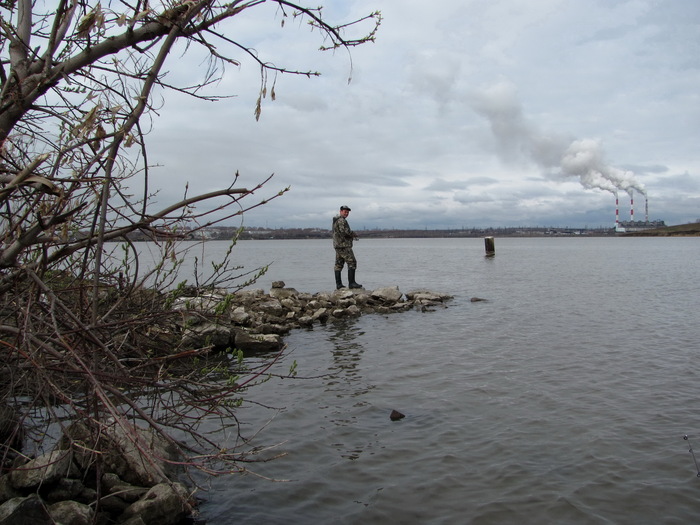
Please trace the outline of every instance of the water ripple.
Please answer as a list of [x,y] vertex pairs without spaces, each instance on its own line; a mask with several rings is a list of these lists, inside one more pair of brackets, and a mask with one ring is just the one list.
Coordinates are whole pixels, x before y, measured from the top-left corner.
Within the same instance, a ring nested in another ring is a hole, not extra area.
[[[202,515],[213,523],[467,524],[550,523],[585,524],[692,523],[700,516],[700,484],[684,434],[700,447],[700,394],[697,355],[700,330],[695,316],[700,309],[700,283],[696,267],[700,245],[668,239],[501,239],[494,259],[484,260],[481,240],[363,241],[361,257],[370,278],[375,267],[383,285],[397,275],[409,285],[457,292],[454,301],[443,311],[368,317],[292,333],[287,340],[302,375],[319,376],[316,380],[270,382],[253,394],[262,403],[285,406],[260,438],[281,443],[287,457],[252,467],[264,475],[291,482],[274,484],[249,476],[214,480]],[[241,415],[252,427],[269,416],[251,411]],[[388,418],[393,408],[407,415],[395,423]],[[487,298],[486,302],[470,303],[473,295]],[[293,280],[304,279],[301,264]],[[398,268],[388,268],[399,252]],[[316,244],[303,247],[311,255]],[[323,258],[324,243],[315,258]]]

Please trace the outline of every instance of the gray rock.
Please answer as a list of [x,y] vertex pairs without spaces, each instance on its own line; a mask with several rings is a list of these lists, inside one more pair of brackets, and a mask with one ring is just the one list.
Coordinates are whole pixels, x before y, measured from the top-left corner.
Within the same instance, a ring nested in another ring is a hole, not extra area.
[[234,309],[231,314],[230,318],[233,323],[242,326],[248,326],[250,323],[252,318],[250,314],[246,312],[245,308],[243,306],[239,306]]
[[207,323],[195,326],[189,326],[184,329],[182,343],[187,348],[195,348],[207,345],[212,345],[215,347],[229,347],[233,342],[233,335],[231,327],[217,322],[207,322]]
[[[336,292],[332,293],[323,292],[319,292],[316,296],[316,300],[322,303],[328,303],[332,304],[334,295],[335,296],[337,296]],[[320,305],[324,307],[324,304]]]
[[247,304],[258,300],[265,296],[264,290],[260,289],[250,289],[246,290],[242,290],[235,293],[235,298],[238,303]]
[[46,510],[44,502],[35,493],[27,497],[11,499],[0,505],[0,525],[54,525],[54,521]]
[[320,308],[312,315],[312,319],[315,321],[319,321],[323,323],[325,323],[330,315],[330,314],[327,308]]
[[454,298],[448,294],[434,292],[427,290],[415,290],[406,293],[406,297],[411,300],[423,303],[424,302],[432,302],[436,303],[445,301]]
[[388,307],[390,311],[394,312],[398,312],[407,311],[413,308],[416,303],[412,302],[401,302],[393,304],[392,304]]
[[312,310],[316,310],[322,307],[323,306],[321,302],[315,299],[312,300],[307,302],[307,309]]
[[349,305],[346,310],[349,316],[353,317],[357,317],[361,316],[361,311],[359,307],[355,305]]
[[340,289],[342,290],[337,290],[333,293],[332,297],[336,298],[338,300],[342,300],[353,299],[355,294],[352,290],[348,289]]
[[262,352],[277,351],[281,350],[283,344],[280,336],[275,334],[251,334],[244,330],[236,330],[234,344],[235,348],[243,351],[244,352]]
[[75,501],[68,500],[53,504],[48,509],[49,514],[54,521],[58,524],[65,525],[92,525],[95,512],[87,505],[82,504]]
[[24,489],[36,487],[42,484],[50,484],[64,477],[77,477],[79,474],[72,460],[74,454],[69,450],[55,450],[52,452],[34,459],[23,465],[19,469],[11,471],[10,476],[12,485],[18,489]]
[[88,470],[93,460],[92,455],[87,450],[99,450],[102,454],[105,470],[116,474],[123,480],[133,485],[149,487],[175,476],[178,470],[171,462],[180,458],[175,447],[152,431],[135,426],[127,421],[122,421],[120,425],[113,421],[102,427],[99,442],[95,444],[93,437],[84,424],[76,423],[67,428],[61,442],[65,444],[76,443],[74,450],[76,460],[84,470]]
[[[105,495],[100,498],[99,502],[100,510],[114,516],[118,516],[122,514],[129,506],[132,502],[127,502],[116,495]],[[147,490],[149,489],[144,489],[144,494]]]
[[348,308],[348,307],[356,305],[355,299],[353,298],[350,298],[346,299],[340,299],[337,303],[339,307],[344,308]]
[[77,498],[82,494],[85,489],[84,485],[80,479],[67,478],[63,478],[58,480],[45,496],[45,499],[50,502],[55,502]]
[[115,474],[111,473],[103,474],[102,481],[104,491],[108,494],[129,503],[133,503],[139,499],[149,490],[145,487],[136,486],[125,482]]
[[184,487],[178,483],[161,483],[153,487],[138,501],[129,506],[119,518],[123,521],[136,517],[141,518],[145,524],[175,525],[186,515],[191,513],[192,509],[188,501],[189,497]]
[[124,521],[122,521],[120,525],[147,525],[140,516],[134,516]]
[[292,298],[284,298],[280,300],[281,305],[287,310],[292,312],[299,311],[301,308],[300,302]]
[[289,333],[291,329],[291,327],[285,324],[279,323],[280,324],[267,323],[259,326],[257,330],[258,334],[268,334],[285,335]]
[[286,314],[286,313],[284,308],[278,299],[270,297],[268,299],[260,301],[256,306],[256,310],[262,313],[271,315],[276,316],[282,316]]
[[398,286],[391,286],[378,289],[371,292],[371,297],[374,299],[379,300],[385,303],[395,303],[401,301],[403,294],[399,290]]
[[280,300],[285,299],[292,299],[298,297],[298,291],[292,288],[275,288],[273,287],[270,291],[269,295],[275,298]]
[[299,326],[307,328],[313,326],[314,319],[310,316],[306,315],[301,317],[297,320]]
[[10,474],[6,474],[0,477],[0,502],[3,502],[13,498],[21,497],[23,495],[13,487],[10,478]]
[[222,292],[223,293],[214,293],[206,294],[195,297],[179,297],[174,300],[172,308],[175,310],[184,311],[193,311],[213,315],[216,311],[217,307],[224,301],[226,294]]

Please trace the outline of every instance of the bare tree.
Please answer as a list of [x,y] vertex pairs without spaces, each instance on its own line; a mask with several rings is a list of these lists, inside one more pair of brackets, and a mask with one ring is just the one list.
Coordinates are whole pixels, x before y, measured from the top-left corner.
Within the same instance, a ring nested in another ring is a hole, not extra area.
[[[179,349],[168,295],[162,288],[177,279],[177,264],[166,270],[168,259],[175,257],[174,241],[198,229],[238,216],[283,194],[285,189],[263,199],[254,195],[270,178],[251,188],[229,187],[207,194],[190,196],[185,188],[182,200],[160,208],[154,207],[149,180],[147,137],[156,116],[153,105],[154,89],[173,90],[210,100],[218,98],[203,95],[203,88],[217,81],[226,65],[238,65],[243,59],[252,60],[261,70],[260,95],[254,113],[259,118],[264,97],[274,98],[274,82],[278,74],[318,75],[265,62],[244,42],[235,41],[220,28],[227,19],[241,17],[265,4],[276,6],[276,23],[290,19],[305,21],[318,33],[326,50],[347,49],[373,40],[381,20],[379,12],[339,25],[325,21],[322,10],[286,0],[235,0],[225,3],[209,0],[163,1],[131,0],[103,3],[93,0],[59,0],[45,4],[28,0],[4,0],[0,5],[0,278],[0,345],[4,354],[0,378],[0,390],[5,404],[16,409],[26,424],[30,412],[39,409],[49,423],[80,420],[97,436],[108,418],[127,431],[133,423],[146,424],[176,446],[188,465],[207,471],[236,471],[244,456],[228,451],[198,428],[204,418],[216,416],[235,424],[235,405],[242,388],[263,378],[270,369],[240,370],[235,360],[224,366],[175,367],[179,360],[205,355],[209,348]],[[211,61],[203,76],[188,87],[170,84],[163,69],[177,42],[205,49]],[[145,274],[139,266],[138,250],[132,241],[136,233],[157,241],[163,249],[161,262]],[[256,278],[224,263],[206,284],[213,286]],[[4,458],[8,458],[24,427],[16,424],[6,436]],[[141,196],[131,195],[133,187],[143,188]]]

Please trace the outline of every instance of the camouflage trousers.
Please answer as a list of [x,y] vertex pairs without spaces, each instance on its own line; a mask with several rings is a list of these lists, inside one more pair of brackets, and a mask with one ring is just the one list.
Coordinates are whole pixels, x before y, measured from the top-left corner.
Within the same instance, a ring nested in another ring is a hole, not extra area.
[[356,269],[357,265],[357,262],[353,252],[352,248],[349,247],[345,248],[335,248],[336,254],[334,269],[336,271],[341,271],[343,268],[346,262],[348,266],[350,268]]

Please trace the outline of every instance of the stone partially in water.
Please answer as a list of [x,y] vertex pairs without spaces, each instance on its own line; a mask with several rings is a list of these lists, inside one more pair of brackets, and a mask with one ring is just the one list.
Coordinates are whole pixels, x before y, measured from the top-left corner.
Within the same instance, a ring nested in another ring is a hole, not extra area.
[[396,421],[404,418],[405,416],[403,413],[399,412],[396,410],[392,410],[391,415],[390,413],[390,418],[392,421]]

